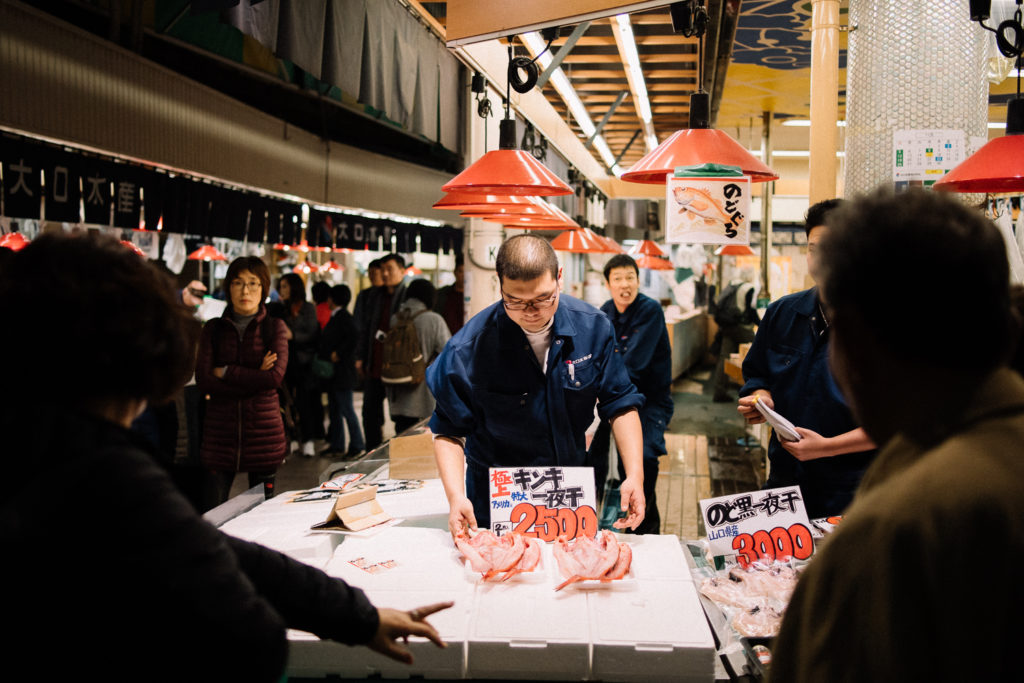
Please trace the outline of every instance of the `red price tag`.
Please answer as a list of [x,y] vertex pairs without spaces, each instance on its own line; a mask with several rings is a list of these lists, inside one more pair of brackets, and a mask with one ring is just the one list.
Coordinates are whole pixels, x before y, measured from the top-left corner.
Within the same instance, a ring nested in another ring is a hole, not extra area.
[[523,502],[515,506],[511,512],[510,519],[514,526],[513,530],[530,537],[537,538],[546,542],[552,542],[561,536],[571,540],[583,535],[594,537],[598,530],[598,522],[595,509],[587,504],[574,509],[570,508],[554,508]]
[[808,559],[813,551],[813,539],[810,531],[805,524],[797,523],[786,528],[777,526],[769,531],[760,530],[753,533],[743,533],[733,537],[732,548],[737,551],[739,565],[745,567],[758,560],[772,561],[776,559],[786,559],[791,557],[800,560]]

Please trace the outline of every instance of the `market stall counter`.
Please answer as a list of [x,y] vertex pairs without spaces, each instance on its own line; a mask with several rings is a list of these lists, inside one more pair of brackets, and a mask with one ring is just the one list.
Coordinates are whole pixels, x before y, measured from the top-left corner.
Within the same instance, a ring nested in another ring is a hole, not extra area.
[[[392,480],[388,444],[355,462],[336,465],[324,474],[324,490],[283,493],[220,523],[222,531],[270,546],[363,589],[375,604],[403,609],[453,599],[455,606],[430,618],[449,647],[440,650],[426,640],[409,639],[415,663],[407,667],[368,650],[322,641],[309,634],[290,630],[289,678],[396,678],[645,681],[713,681],[716,677],[716,647],[683,549],[675,536],[618,536],[632,547],[633,561],[628,574],[618,581],[578,581],[556,591],[564,579],[553,556],[552,544],[542,544],[541,560],[533,571],[517,574],[504,580],[488,580],[465,564],[447,529],[447,501],[438,479]],[[358,532],[317,532],[310,529],[330,517],[338,498],[334,491],[361,483],[377,483],[376,501],[391,520]]]

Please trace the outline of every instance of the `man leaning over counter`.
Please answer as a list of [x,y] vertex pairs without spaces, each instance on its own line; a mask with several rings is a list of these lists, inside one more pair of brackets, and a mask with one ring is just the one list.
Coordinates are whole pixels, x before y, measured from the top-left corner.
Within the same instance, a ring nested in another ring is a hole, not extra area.
[[489,527],[488,468],[498,466],[583,466],[586,462],[585,432],[593,420],[595,403],[601,418],[610,421],[626,474],[620,488],[621,504],[627,516],[615,523],[617,528],[636,528],[644,518],[642,431],[638,411],[645,401],[630,381],[608,318],[595,308],[568,295],[560,295],[561,273],[557,257],[547,241],[534,235],[518,235],[502,243],[495,263],[503,298],[471,319],[451,340],[427,372],[427,383],[437,402],[430,424],[437,463],[450,507],[449,530],[455,535],[467,528]]

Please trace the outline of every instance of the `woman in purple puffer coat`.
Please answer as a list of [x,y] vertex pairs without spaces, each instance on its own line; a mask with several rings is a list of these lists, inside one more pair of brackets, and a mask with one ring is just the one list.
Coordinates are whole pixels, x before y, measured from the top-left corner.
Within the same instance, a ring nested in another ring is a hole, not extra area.
[[196,369],[197,385],[206,398],[201,450],[202,463],[214,473],[218,485],[217,504],[227,499],[236,472],[248,472],[250,487],[263,482],[266,496],[272,496],[276,471],[285,457],[286,443],[277,390],[284,376],[288,361],[286,327],[283,321],[268,317],[264,301],[270,285],[270,271],[260,258],[242,257],[230,263],[224,284],[230,302],[222,317],[209,320],[202,331]]

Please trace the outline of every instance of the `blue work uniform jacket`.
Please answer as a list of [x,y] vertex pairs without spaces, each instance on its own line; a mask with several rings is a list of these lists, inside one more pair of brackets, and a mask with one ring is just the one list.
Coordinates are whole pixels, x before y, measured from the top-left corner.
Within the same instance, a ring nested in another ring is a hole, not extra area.
[[615,343],[612,325],[604,314],[587,304],[563,293],[554,316],[546,373],[542,370],[523,330],[508,317],[500,301],[477,314],[451,339],[435,362],[427,370],[426,381],[437,402],[429,426],[434,435],[465,438],[467,496],[472,501],[479,526],[489,525],[487,468],[494,466],[584,466],[586,462],[585,431],[593,420],[595,403],[601,419],[609,419],[626,410],[643,406],[644,398],[632,384]]
[[[739,396],[749,395],[758,389],[770,390],[776,411],[797,426],[812,430],[826,437],[833,437],[859,427],[830,371],[828,357],[828,330],[821,320],[817,287],[783,297],[769,306],[741,368],[745,381]],[[768,448],[771,469],[768,486],[800,485],[811,518],[841,514],[852,498],[853,493],[877,451],[873,450],[801,462],[784,449],[773,431]]]
[[612,322],[615,332],[616,343],[623,357],[630,379],[645,398],[645,403],[640,412],[644,441],[644,458],[655,458],[666,453],[664,433],[674,411],[674,403],[671,396],[672,366],[671,349],[664,314],[658,302],[642,293],[620,314],[611,299],[605,302],[600,309]]

